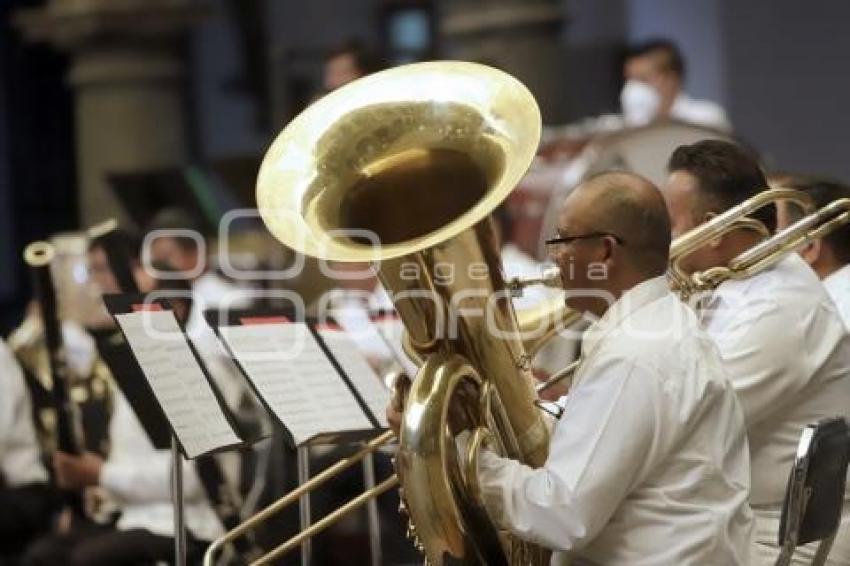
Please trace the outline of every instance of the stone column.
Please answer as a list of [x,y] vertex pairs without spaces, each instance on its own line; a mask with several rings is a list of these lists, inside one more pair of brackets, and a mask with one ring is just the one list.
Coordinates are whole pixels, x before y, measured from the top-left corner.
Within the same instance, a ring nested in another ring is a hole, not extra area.
[[564,54],[560,37],[565,13],[562,0],[444,0],[440,5],[440,30],[445,56],[494,65],[522,80],[534,94],[543,113],[544,123],[556,123],[562,121],[567,113]]
[[69,81],[74,90],[79,194],[82,224],[86,226],[115,215],[126,221],[119,204],[108,185],[107,176],[112,173],[137,172],[183,165],[187,162],[187,118],[185,114],[184,39],[188,30],[208,14],[207,5],[201,0],[50,0],[45,7],[21,11],[16,16],[16,23],[30,40],[48,42],[69,55],[71,63]]

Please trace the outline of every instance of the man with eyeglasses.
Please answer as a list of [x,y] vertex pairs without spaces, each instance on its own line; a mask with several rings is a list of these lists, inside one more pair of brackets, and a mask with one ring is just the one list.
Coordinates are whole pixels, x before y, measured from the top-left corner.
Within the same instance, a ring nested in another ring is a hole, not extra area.
[[[752,517],[748,506],[749,468],[742,412],[713,343],[699,327],[694,314],[669,291],[665,277],[670,243],[670,225],[662,196],[650,182],[628,173],[609,173],[592,178],[575,189],[566,200],[559,221],[559,234],[548,241],[552,258],[560,266],[568,305],[595,320],[583,338],[580,367],[568,396],[562,400],[563,416],[554,423],[549,456],[545,465],[537,470],[484,449],[479,461],[479,478],[486,509],[500,528],[556,551],[552,563],[623,565],[645,564],[660,565],[747,564]],[[389,408],[388,417],[397,424],[399,415]],[[463,449],[466,433],[460,433],[459,443]]]
[[[789,254],[773,266],[749,278],[722,282],[701,307],[701,323],[717,344],[743,408],[746,421],[751,457],[752,488],[751,503],[755,517],[755,547],[761,564],[773,564],[778,553],[777,536],[786,484],[803,428],[822,419],[837,416],[850,417],[850,338],[834,305],[814,271],[796,254]],[[662,190],[670,212],[674,238],[766,189],[768,184],[755,158],[727,141],[707,140],[677,148],[669,160],[670,175]],[[739,229],[719,237],[693,253],[680,265],[690,272],[728,265],[730,261],[762,240],[756,231]],[[827,563],[834,566],[850,564],[850,507],[846,503],[841,524]],[[811,544],[797,548],[793,564],[810,564],[815,552]],[[774,209],[765,207],[752,215],[772,230],[776,223]]]

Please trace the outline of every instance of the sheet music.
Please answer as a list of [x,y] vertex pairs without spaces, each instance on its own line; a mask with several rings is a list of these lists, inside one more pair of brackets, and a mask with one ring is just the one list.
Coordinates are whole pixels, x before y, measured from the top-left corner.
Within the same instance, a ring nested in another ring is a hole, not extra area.
[[350,337],[341,329],[337,327],[322,327],[317,329],[319,334],[368,407],[379,423],[381,427],[388,427],[386,416],[386,408],[390,398],[389,391]]
[[384,315],[372,318],[372,323],[381,337],[393,353],[393,356],[411,380],[415,378],[418,368],[408,356],[402,346],[403,342],[402,340],[405,328],[400,318],[393,315]]
[[321,433],[364,430],[374,428],[348,387],[317,342],[305,323],[275,323],[220,327],[221,337],[270,409],[294,437],[296,444],[300,444]]
[[182,332],[172,311],[165,310],[120,314],[115,316],[140,367],[188,457],[193,458],[222,447],[241,444],[241,440],[231,426]]

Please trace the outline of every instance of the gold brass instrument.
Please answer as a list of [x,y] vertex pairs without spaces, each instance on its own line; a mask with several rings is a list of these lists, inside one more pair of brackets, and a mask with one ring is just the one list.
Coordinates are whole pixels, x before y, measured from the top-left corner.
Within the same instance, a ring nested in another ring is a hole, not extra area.
[[804,217],[776,234],[733,259],[727,267],[719,267],[708,270],[701,276],[704,280],[717,284],[728,279],[746,278],[774,264],[787,254],[793,252],[812,241],[826,236],[833,231],[850,222],[850,198],[843,198],[834,201]]
[[766,206],[782,201],[789,201],[800,206],[808,215],[814,208],[812,199],[803,192],[790,189],[775,188],[763,191],[677,238],[671,243],[668,276],[672,287],[686,300],[693,294],[703,291],[711,290],[724,280],[730,278],[744,278],[753,274],[751,261],[744,265],[736,259],[727,267],[720,267],[690,274],[682,268],[682,260],[711,241],[733,231],[741,229],[753,230],[765,237],[765,242],[769,241],[770,234],[767,228],[759,221],[747,216]]
[[[293,120],[269,148],[259,173],[257,199],[264,221],[275,238],[296,251],[325,260],[379,263],[379,276],[406,327],[406,344],[422,363],[408,393],[403,413],[396,466],[417,542],[430,564],[542,564],[549,554],[538,547],[500,536],[476,496],[475,478],[467,470],[476,452],[458,456],[449,427],[450,414],[464,413],[474,424],[473,449],[487,436],[505,454],[536,468],[545,462],[550,437],[541,412],[535,408],[528,346],[574,317],[561,300],[547,312],[532,313],[520,327],[502,271],[496,236],[489,215],[514,187],[532,161],[540,136],[540,113],[530,91],[509,75],[482,65],[459,62],[433,62],[398,67],[360,79],[326,96]],[[330,516],[260,560],[264,563],[318,532],[333,520]],[[328,475],[322,474],[279,502],[293,502]],[[459,390],[477,392],[466,406],[457,407]],[[371,450],[393,437],[386,432],[363,450]],[[262,522],[266,511],[239,528],[239,533]],[[395,476],[376,487],[375,492],[392,488]],[[377,494],[366,492],[351,503],[361,503]],[[522,327],[538,329],[533,335],[521,336]],[[333,513],[334,518],[344,513],[348,506]]]
[[[669,278],[673,287],[686,299],[692,294],[713,289],[724,281],[731,279],[742,279],[755,275],[779,261],[786,255],[814,240],[824,237],[836,229],[850,222],[850,199],[845,198],[839,199],[815,211],[812,199],[804,192],[791,189],[776,188],[763,191],[675,240],[671,246]],[[790,201],[803,209],[805,214],[801,219],[734,258],[728,265],[715,267],[688,275],[681,267],[681,259],[704,245],[710,240],[741,227],[749,228],[754,220],[745,216],[760,208],[781,201]]]

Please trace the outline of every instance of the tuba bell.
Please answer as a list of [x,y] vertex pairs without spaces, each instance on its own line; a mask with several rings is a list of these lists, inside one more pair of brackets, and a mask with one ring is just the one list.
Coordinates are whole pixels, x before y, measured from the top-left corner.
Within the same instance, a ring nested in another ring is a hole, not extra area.
[[[459,456],[450,430],[453,418],[462,414],[474,430],[470,445],[476,448],[486,439],[499,451],[530,466],[541,467],[548,453],[549,432],[541,412],[535,406],[536,396],[530,371],[533,351],[540,338],[577,317],[560,302],[548,312],[523,325],[519,324],[510,299],[515,290],[505,279],[501,266],[498,238],[488,215],[507,197],[531,163],[540,138],[541,120],[536,102],[525,86],[509,75],[486,66],[461,62],[433,62],[408,65],[371,75],[335,91],[303,112],[281,133],[268,150],[258,176],[257,202],[264,221],[274,236],[293,250],[324,260],[373,263],[406,328],[405,345],[421,363],[405,402],[396,465],[415,537],[429,564],[539,564],[548,560],[545,550],[504,535],[491,523],[478,496],[474,468],[476,450]],[[533,326],[536,332],[524,333],[522,327]]]

